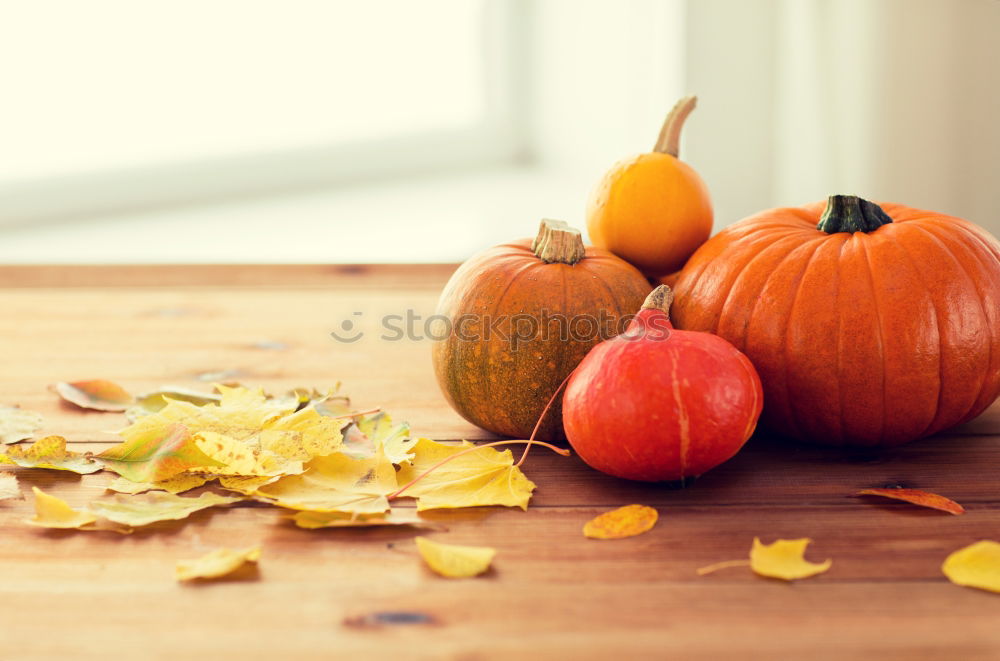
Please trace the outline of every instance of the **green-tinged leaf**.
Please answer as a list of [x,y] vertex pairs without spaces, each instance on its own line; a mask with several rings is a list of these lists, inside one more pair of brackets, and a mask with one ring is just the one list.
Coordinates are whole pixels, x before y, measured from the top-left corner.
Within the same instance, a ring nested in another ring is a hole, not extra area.
[[397,488],[395,468],[381,452],[368,459],[353,459],[339,453],[312,459],[306,466],[304,474],[284,477],[272,484],[261,487],[255,497],[282,507],[320,512],[345,512],[363,514],[375,514],[384,512],[389,509],[387,496]]
[[298,527],[308,529],[358,527],[389,526],[401,525],[439,530],[446,530],[442,524],[424,519],[414,510],[408,509],[396,509],[380,514],[352,514],[340,512],[324,512],[302,511],[297,512],[292,519]]
[[35,514],[35,518],[24,520],[28,524],[40,527],[66,529],[77,529],[95,522],[96,518],[93,513],[86,510],[77,510],[68,505],[64,500],[46,493],[33,486]]
[[416,537],[415,540],[419,553],[430,568],[440,575],[449,578],[467,578],[481,574],[488,570],[496,553],[495,549],[487,547],[464,546],[440,543],[424,537]]
[[237,551],[224,548],[218,549],[196,559],[178,562],[176,568],[176,577],[178,581],[188,581],[198,579],[213,579],[229,575],[248,563],[257,563],[261,554],[260,546]]
[[133,482],[123,477],[119,477],[107,485],[106,489],[114,492],[128,494],[138,494],[150,491],[164,491],[175,494],[181,493],[202,486],[211,479],[200,474],[182,473],[165,480],[153,483],[147,482]]
[[118,412],[125,411],[134,401],[133,396],[121,386],[114,382],[102,379],[94,379],[68,383],[64,382],[55,383],[52,388],[62,399],[81,408],[110,412]]
[[134,482],[156,482],[168,479],[194,467],[209,469],[223,466],[203,452],[185,426],[180,424],[171,424],[165,427],[152,427],[143,429],[142,433],[131,434],[126,442],[108,449],[97,456],[107,468]]
[[0,500],[17,499],[23,499],[23,497],[16,476],[10,473],[0,473]]
[[354,411],[351,405],[350,398],[345,396],[330,396],[312,403],[312,407],[322,416],[343,419]]
[[416,439],[411,438],[409,425],[405,423],[394,425],[390,416],[383,411],[375,414],[364,416],[352,423],[344,430],[343,453],[355,458],[361,458],[373,456],[377,447],[381,445],[387,458],[394,464],[401,464],[412,459],[412,448],[416,443]]
[[0,406],[0,443],[10,444],[29,439],[33,436],[34,432],[41,428],[44,420],[40,414],[17,407]]
[[162,492],[151,492],[141,496],[116,496],[111,500],[100,500],[91,502],[88,507],[93,513],[113,522],[133,527],[138,527],[161,521],[183,519],[195,512],[215,506],[241,502],[242,498],[226,497],[211,493],[203,493],[195,499]]
[[90,474],[102,470],[102,466],[85,455],[66,450],[66,439],[60,436],[50,436],[34,442],[30,447],[26,447],[14,445],[7,448],[6,454],[0,454],[0,464],[9,462],[25,468],[37,468],[68,471],[80,474]]
[[140,418],[157,412],[165,408],[170,401],[180,401],[189,403],[196,406],[202,406],[221,401],[221,395],[188,389],[181,387],[164,386],[159,390],[139,395],[136,399],[135,404],[126,410],[125,415],[129,421],[133,422]]
[[155,433],[171,424],[182,424],[193,434],[209,432],[230,438],[258,451],[267,451],[291,461],[303,461],[312,457],[336,451],[341,442],[341,421],[321,416],[310,407],[294,412],[294,404],[283,404],[268,399],[262,390],[216,385],[221,397],[220,402],[197,406],[188,402],[170,400],[161,410],[138,419],[120,434],[127,440],[143,438]]
[[[535,486],[513,463],[513,457],[509,449],[501,452],[491,447],[481,447],[441,465],[404,491],[401,496],[416,497],[418,511],[437,508],[454,508],[497,505],[519,507],[526,510]],[[414,458],[400,469],[397,476],[399,485],[406,485],[445,459],[474,447],[472,443],[464,442],[460,445],[447,445],[421,437],[413,448]]]

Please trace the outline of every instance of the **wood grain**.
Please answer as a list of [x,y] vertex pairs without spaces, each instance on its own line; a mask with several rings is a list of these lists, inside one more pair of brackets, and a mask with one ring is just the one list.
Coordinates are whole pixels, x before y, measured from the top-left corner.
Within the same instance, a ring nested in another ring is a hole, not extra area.
[[[449,581],[428,573],[415,554],[412,529],[299,531],[276,509],[249,504],[196,514],[189,520],[155,525],[131,535],[41,531],[21,523],[31,512],[30,500],[0,502],[0,601],[5,622],[0,638],[3,658],[106,657],[171,659],[189,655],[244,658],[627,659],[1000,659],[1000,596],[953,586],[939,572],[945,555],[964,544],[1000,535],[1000,501],[994,476],[1000,461],[1000,407],[959,428],[887,454],[853,454],[783,443],[760,432],[737,457],[685,489],[629,483],[592,472],[577,460],[535,451],[525,469],[539,487],[529,512],[496,508],[433,514],[449,530],[429,533],[441,541],[496,546],[495,568],[481,580]],[[0,404],[20,403],[45,415],[45,433],[63,433],[80,450],[106,448],[125,421],[120,414],[85,412],[60,402],[45,387],[53,381],[112,378],[135,392],[169,383],[208,389],[211,373],[276,390],[297,386],[323,387],[340,381],[359,407],[382,405],[420,434],[442,439],[490,438],[448,410],[432,378],[428,339],[383,340],[379,319],[388,314],[429,315],[452,266],[394,267],[345,272],[327,267],[0,267],[0,336],[3,340]],[[808,558],[835,561],[829,573],[793,585],[762,579],[739,567],[700,578],[694,570],[717,561],[745,557],[753,537],[812,537]],[[221,546],[253,545],[264,547],[258,578],[184,587],[173,580],[174,563]],[[648,535],[602,543],[581,537],[582,524],[601,510],[633,502],[657,506],[662,519]],[[110,475],[77,476],[15,468],[26,492],[34,484],[79,506],[101,496]],[[954,516],[852,495],[859,488],[888,485],[924,488],[952,497],[969,508],[965,516]],[[366,335],[352,345],[336,341],[329,334],[350,318]]]

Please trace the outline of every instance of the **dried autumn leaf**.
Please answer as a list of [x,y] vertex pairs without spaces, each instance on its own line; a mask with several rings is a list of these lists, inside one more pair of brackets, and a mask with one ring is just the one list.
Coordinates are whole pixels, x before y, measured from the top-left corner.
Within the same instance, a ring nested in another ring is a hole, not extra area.
[[176,568],[176,578],[180,581],[188,581],[198,579],[210,579],[222,577],[230,574],[248,563],[257,563],[261,554],[260,546],[237,551],[224,548],[218,549],[196,559],[178,562]]
[[266,485],[271,484],[279,480],[282,476],[220,476],[219,483],[222,488],[248,496],[252,496],[262,487]]
[[183,473],[159,482],[133,482],[123,477],[119,477],[107,485],[106,489],[114,492],[133,495],[151,491],[164,491],[174,494],[182,493],[201,486],[208,482],[209,478],[198,474]]
[[379,451],[374,457],[367,459],[354,459],[339,453],[315,458],[309,461],[303,474],[284,477],[271,484],[261,487],[256,494],[258,498],[282,507],[319,512],[342,512],[362,514],[379,514],[389,509],[387,496],[397,489],[396,472],[393,464]]
[[275,477],[287,474],[295,474],[303,471],[302,461],[294,461],[265,449],[259,448],[245,442],[215,432],[203,431],[194,434],[194,439],[199,448],[220,465],[210,471],[213,475],[247,477]]
[[32,487],[34,497],[35,517],[24,522],[39,527],[66,529],[80,528],[96,521],[94,514],[86,510],[77,510],[68,505],[64,500],[46,493],[36,487]]
[[634,504],[618,508],[599,515],[586,523],[583,528],[583,533],[586,537],[596,539],[617,539],[629,537],[644,533],[653,528],[658,518],[657,510],[647,506]]
[[35,412],[26,410],[16,407],[0,406],[0,443],[11,444],[31,438],[35,432],[42,427],[43,419],[41,415]]
[[942,571],[951,582],[961,586],[970,587],[995,592],[1000,592],[1000,543],[987,540],[983,540],[958,550],[950,554],[942,565]]
[[127,440],[145,437],[175,423],[183,424],[191,433],[210,432],[236,440],[256,450],[264,450],[293,461],[303,461],[313,457],[335,452],[341,444],[341,421],[322,416],[311,408],[294,411],[294,403],[285,404],[268,399],[263,390],[217,385],[221,398],[219,402],[198,406],[188,402],[171,400],[161,410],[138,419],[120,434]]
[[102,466],[85,455],[66,450],[66,439],[60,436],[49,436],[35,442],[27,448],[20,446],[11,446],[7,449],[6,454],[0,454],[0,463],[12,463],[22,467],[70,471],[79,474],[90,474],[102,470]]
[[[501,452],[491,447],[477,447],[466,441],[459,445],[447,445],[421,437],[413,447],[414,458],[397,473],[397,481],[404,486],[434,467],[433,471],[403,491],[402,495],[416,498],[418,511],[439,508],[455,508],[496,505],[516,507],[526,510],[535,486],[513,463],[513,457],[509,449]],[[440,462],[458,453],[466,453],[439,466]]]
[[126,442],[108,449],[97,456],[109,469],[132,481],[141,483],[163,481],[194,467],[212,468],[223,465],[205,454],[198,446],[195,440],[184,425],[172,424],[164,428],[152,427],[132,435]]
[[327,417],[342,418],[353,412],[350,400],[347,396],[331,396],[313,402],[312,407],[321,415]]
[[23,498],[16,476],[10,473],[0,474],[0,500],[17,499]]
[[203,493],[197,498],[184,497],[163,492],[153,492],[140,496],[115,496],[113,500],[94,501],[89,504],[89,509],[95,514],[115,523],[134,527],[138,527],[161,521],[183,519],[195,512],[212,507],[240,502],[241,498],[219,496],[213,493]]
[[755,537],[750,554],[750,567],[758,575],[785,580],[794,580],[808,577],[825,572],[832,566],[832,560],[828,559],[822,563],[813,563],[804,559],[805,550],[811,540],[807,538],[788,540],[779,539],[769,545],[762,544],[759,539]]
[[399,509],[379,514],[352,514],[340,512],[325,512],[299,511],[291,518],[299,528],[310,529],[352,527],[392,526],[402,525],[440,530],[446,529],[443,525],[421,518],[414,509]]
[[449,578],[464,578],[476,576],[488,570],[496,553],[495,549],[487,547],[477,547],[446,544],[433,541],[424,537],[416,537],[415,540],[419,553],[430,568],[440,575]]
[[373,456],[378,445],[382,447],[388,459],[395,464],[401,464],[412,459],[412,449],[417,441],[409,436],[410,429],[407,423],[393,425],[391,417],[385,411],[362,417],[349,425],[343,432],[343,452],[349,456],[360,458]]
[[140,418],[160,411],[171,401],[182,401],[197,406],[202,406],[221,401],[221,395],[214,393],[207,393],[180,387],[164,386],[159,390],[146,393],[137,396],[134,405],[130,406],[125,412],[126,417],[131,423]]
[[118,384],[108,380],[99,379],[68,383],[60,382],[55,384],[51,387],[62,399],[82,408],[101,411],[114,412],[125,411],[134,401],[134,397]]
[[916,489],[892,488],[869,488],[858,491],[856,495],[861,496],[878,496],[907,502],[913,504],[958,515],[962,514],[966,511],[960,504],[948,498],[932,493]]

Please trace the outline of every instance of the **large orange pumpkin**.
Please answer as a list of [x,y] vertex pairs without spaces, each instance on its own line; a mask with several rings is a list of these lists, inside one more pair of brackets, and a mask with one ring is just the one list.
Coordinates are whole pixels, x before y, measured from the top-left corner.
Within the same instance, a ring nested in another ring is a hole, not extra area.
[[[545,220],[535,241],[524,239],[493,247],[469,259],[453,274],[440,297],[437,313],[448,320],[450,332],[433,346],[433,362],[440,387],[454,409],[473,424],[505,436],[527,438],[558,387],[594,345],[621,332],[652,287],[637,269],[606,251],[584,246],[579,232],[562,222]],[[563,439],[560,402],[554,402],[535,438],[548,440]]]
[[850,445],[896,445],[926,436],[977,416],[1000,395],[1000,244],[984,230],[965,220],[895,204],[878,205],[852,196],[832,196],[827,203],[765,211],[728,227],[703,245],[686,265],[678,281],[673,315],[677,328],[715,332],[745,353],[758,370],[765,392],[764,421],[775,430],[803,441]]

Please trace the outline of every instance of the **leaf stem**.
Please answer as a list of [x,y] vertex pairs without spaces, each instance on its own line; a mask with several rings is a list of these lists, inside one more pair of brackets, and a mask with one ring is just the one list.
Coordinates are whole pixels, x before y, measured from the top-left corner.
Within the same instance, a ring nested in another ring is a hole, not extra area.
[[343,419],[350,418],[382,412],[382,407],[377,407],[372,409],[343,414],[335,416],[328,416],[332,419]]
[[530,442],[535,442],[535,437],[539,431],[540,427],[552,405],[561,391],[575,371],[575,367],[565,378],[556,389],[539,416],[528,440],[529,444],[525,448],[523,453],[516,466],[520,467],[526,460],[531,446]]
[[728,568],[750,566],[750,560],[732,560],[726,561],[718,562],[708,566],[700,568],[696,570],[697,575],[701,576],[713,573],[719,570]]
[[525,443],[529,445],[540,445],[545,447],[562,456],[570,456],[570,451],[545,442],[530,440],[504,440],[473,446],[449,456],[430,467],[411,481],[387,496],[387,500],[392,500],[398,497],[405,491],[445,464],[468,453],[476,451],[483,448],[514,444]]

